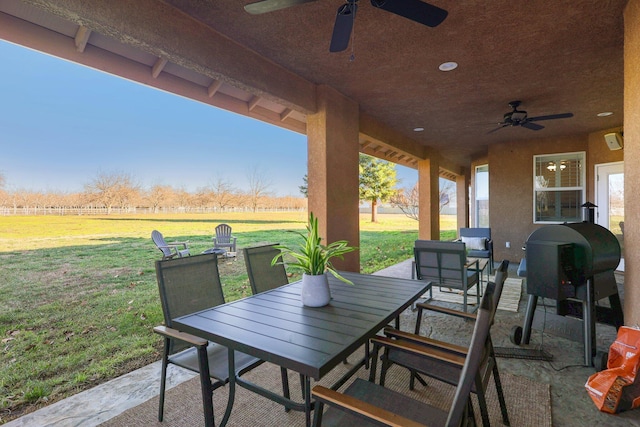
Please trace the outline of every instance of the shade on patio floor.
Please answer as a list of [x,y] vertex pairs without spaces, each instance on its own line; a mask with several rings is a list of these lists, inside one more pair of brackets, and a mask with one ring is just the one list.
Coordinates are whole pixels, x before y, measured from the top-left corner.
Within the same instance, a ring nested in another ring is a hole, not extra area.
[[[569,426],[604,425],[613,427],[640,426],[640,410],[633,410],[617,415],[610,415],[598,411],[584,389],[584,384],[595,369],[583,366],[583,353],[582,344],[534,329],[529,348],[542,348],[554,357],[551,363],[543,361],[506,358],[498,359],[500,371],[516,377],[525,377],[537,383],[548,384],[550,387],[553,427]],[[131,408],[157,396],[159,385],[159,364],[155,363],[146,367],[17,419],[4,425],[8,427],[25,426],[96,426]],[[515,325],[522,326],[527,294],[523,292],[518,313],[498,310],[492,332],[494,346],[513,347],[509,339],[510,329]],[[423,322],[424,333],[434,338],[455,340],[467,334],[463,331],[469,326],[437,314],[430,314]],[[606,351],[615,338],[616,332],[612,326],[598,324],[596,328],[598,349]],[[410,278],[410,260],[381,271],[376,274]],[[170,369],[171,375],[170,383],[176,384],[192,378],[192,374],[179,369]],[[402,329],[412,330],[415,323],[415,313],[408,309],[402,316]],[[509,270],[510,277],[515,277],[516,263],[512,263]]]

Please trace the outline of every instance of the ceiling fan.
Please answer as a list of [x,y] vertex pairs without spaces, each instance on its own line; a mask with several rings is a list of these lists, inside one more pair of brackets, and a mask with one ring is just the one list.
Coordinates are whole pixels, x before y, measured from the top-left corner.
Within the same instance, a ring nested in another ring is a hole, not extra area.
[[487,132],[491,133],[505,127],[514,126],[519,126],[536,131],[543,129],[545,127],[533,122],[548,120],[568,118],[573,117],[573,113],[564,113],[532,117],[528,117],[526,111],[516,109],[520,106],[521,101],[513,101],[508,104],[512,109],[512,111],[504,114],[503,121],[499,123],[499,127]]
[[[372,6],[406,18],[430,27],[435,27],[444,21],[448,14],[446,10],[418,0],[370,0]],[[346,0],[346,2],[338,8],[330,46],[330,52],[338,52],[343,51],[348,47],[353,27],[356,12],[358,5],[358,0]],[[262,14],[317,0],[264,0],[249,4],[244,7],[247,12],[253,14]]]

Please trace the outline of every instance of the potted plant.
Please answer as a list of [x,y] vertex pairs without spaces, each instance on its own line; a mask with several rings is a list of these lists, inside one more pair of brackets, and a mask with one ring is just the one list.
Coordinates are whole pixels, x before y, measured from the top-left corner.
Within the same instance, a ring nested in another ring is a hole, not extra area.
[[303,241],[295,250],[285,245],[276,246],[283,252],[272,259],[272,265],[283,263],[284,255],[290,255],[296,261],[286,264],[290,267],[303,271],[301,296],[303,305],[317,307],[327,305],[331,299],[326,273],[329,272],[338,279],[348,284],[354,284],[339,274],[332,265],[331,259],[335,257],[343,258],[344,254],[354,251],[357,248],[349,246],[347,240],[340,240],[323,246],[318,230],[318,220],[311,212],[305,233],[295,232],[302,237]]

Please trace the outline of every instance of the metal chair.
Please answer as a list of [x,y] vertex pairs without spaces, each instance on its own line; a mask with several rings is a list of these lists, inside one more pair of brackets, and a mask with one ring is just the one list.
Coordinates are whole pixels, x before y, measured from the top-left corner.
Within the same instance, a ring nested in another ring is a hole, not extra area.
[[281,253],[280,249],[274,247],[278,244],[269,244],[265,245],[243,248],[244,259],[252,292],[254,294],[260,293],[284,285],[288,283],[288,277],[284,265],[280,264],[272,265],[272,260]]
[[460,228],[459,235],[459,239],[466,244],[468,255],[468,257],[481,258],[489,258],[489,274],[493,274],[493,266],[494,262],[493,251],[493,241],[491,235],[491,228]]
[[[417,357],[389,346],[382,357],[382,367],[380,384],[384,386],[384,378],[389,367],[394,364],[406,367],[412,372],[409,388],[413,390],[415,378],[426,386],[420,374],[454,385],[458,383],[462,366],[444,362],[436,357]],[[417,305],[418,311],[415,334],[394,330],[389,328],[385,329],[385,334],[388,338],[413,345],[419,348],[424,347],[440,352],[465,356],[470,351],[468,347],[432,339],[418,335],[422,319],[423,310],[430,310],[468,320],[476,320],[477,316],[473,313],[469,313],[430,304],[421,303]],[[493,376],[502,413],[503,423],[508,426],[509,422],[507,409],[491,338],[489,333],[485,345],[486,349],[481,359],[481,368],[478,373],[471,391],[477,394],[484,427],[490,425],[486,400],[486,391],[491,375]],[[507,275],[509,261],[503,260],[497,269],[494,283],[489,283],[493,288],[493,296],[490,308],[490,320],[492,325]],[[374,355],[380,345],[374,339]]]
[[[467,312],[467,300],[468,292],[474,285],[479,289],[480,279],[480,272],[477,261],[468,265],[464,242],[451,242],[428,240],[416,240],[414,250],[415,273],[418,280],[432,281],[434,286],[461,290],[463,294],[463,310]],[[480,288],[476,294],[477,303],[480,304]]]
[[[268,244],[266,245],[243,248],[243,253],[246,267],[251,288],[254,295],[260,293],[288,284],[288,278],[284,264],[272,265],[272,260],[282,252],[275,246],[278,244]],[[304,376],[300,373],[300,378],[303,398],[305,393],[304,388]],[[281,372],[283,379],[288,378],[286,369],[281,367]]]
[[232,235],[232,228],[227,224],[223,223],[215,227],[215,236],[213,237],[214,249],[223,249],[230,253],[236,253],[236,244],[237,238]]
[[[209,342],[206,339],[172,329],[172,319],[225,303],[218,268],[216,254],[204,254],[187,257],[156,261],[155,265],[158,285],[164,317],[164,326],[155,326],[154,331],[164,337],[158,419],[163,420],[164,402],[167,368],[170,363],[199,373],[204,392],[205,381],[211,381],[212,391],[226,384],[229,380],[228,351],[227,347]],[[240,375],[254,368],[264,362],[260,359],[235,351],[235,368]],[[209,413],[213,420],[212,396],[202,395],[205,421]],[[283,382],[283,389],[288,397],[288,382]]]
[[[450,364],[463,365],[452,403],[448,411],[437,408],[376,384],[371,380],[357,379],[342,393],[320,386],[315,386],[312,391],[317,406],[314,411],[314,426],[346,426],[413,425],[458,427],[475,423],[469,396],[481,366],[482,356],[485,350],[491,323],[491,308],[493,304],[494,284],[489,284],[483,298],[478,312],[469,350],[466,357],[451,353],[442,355]],[[419,358],[430,354],[430,349],[426,348],[416,351],[405,342],[383,337],[373,339],[386,349],[391,347]],[[372,367],[372,378],[375,378],[375,365],[376,356],[375,352]],[[331,406],[323,413],[323,405]]]
[[151,236],[154,243],[157,247],[163,254],[163,259],[172,259],[170,258],[189,256],[190,254],[188,246],[188,242],[173,242],[167,243],[164,238],[162,234],[157,230],[153,230]]

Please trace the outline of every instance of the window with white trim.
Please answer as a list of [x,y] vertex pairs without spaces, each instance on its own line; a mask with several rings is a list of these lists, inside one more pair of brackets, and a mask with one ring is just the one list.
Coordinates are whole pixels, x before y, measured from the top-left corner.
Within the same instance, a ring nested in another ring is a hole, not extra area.
[[576,222],[581,221],[581,207],[585,199],[585,152],[576,152],[548,155],[534,155],[534,195],[533,199],[534,209],[533,223],[553,223]]

